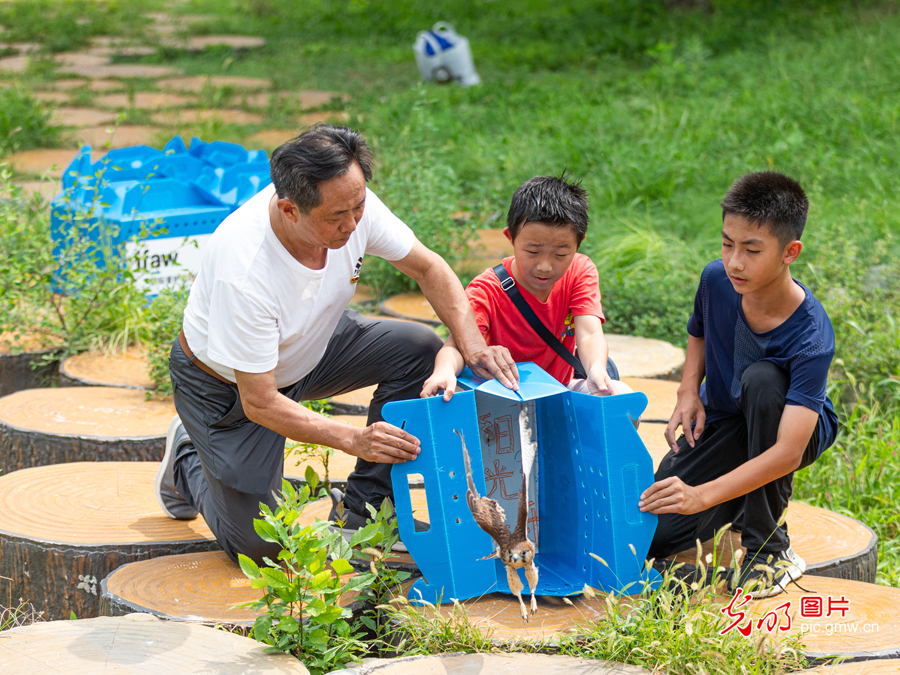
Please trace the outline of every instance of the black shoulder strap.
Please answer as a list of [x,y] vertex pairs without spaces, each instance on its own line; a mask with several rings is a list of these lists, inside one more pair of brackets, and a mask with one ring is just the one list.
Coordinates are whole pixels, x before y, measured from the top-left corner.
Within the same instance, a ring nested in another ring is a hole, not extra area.
[[492,269],[500,281],[501,287],[507,294],[525,319],[538,336],[542,339],[563,359],[574,368],[575,374],[579,379],[586,379],[586,372],[582,364],[553,334],[540,319],[519,291],[513,277],[508,274],[502,263]]

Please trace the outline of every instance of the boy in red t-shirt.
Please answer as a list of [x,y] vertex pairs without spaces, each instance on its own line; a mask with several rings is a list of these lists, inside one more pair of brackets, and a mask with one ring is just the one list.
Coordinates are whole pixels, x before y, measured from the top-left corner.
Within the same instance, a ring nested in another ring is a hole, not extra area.
[[[611,378],[607,371],[608,347],[601,327],[605,319],[601,306],[597,270],[589,258],[577,251],[586,234],[588,219],[588,194],[579,184],[555,177],[535,177],[522,184],[513,195],[504,234],[513,243],[514,255],[501,261],[526,301],[546,327],[573,353],[577,342],[579,357],[588,379],[573,379],[574,369],[535,332],[503,289],[495,272],[490,268],[472,280],[466,291],[478,325],[488,345],[499,345],[507,348],[516,362],[533,362],[571,390],[602,396],[633,391],[630,387]],[[465,365],[452,334],[436,357],[434,373],[423,385],[422,397],[434,396],[442,392],[445,400],[450,400],[456,385],[456,377]]]

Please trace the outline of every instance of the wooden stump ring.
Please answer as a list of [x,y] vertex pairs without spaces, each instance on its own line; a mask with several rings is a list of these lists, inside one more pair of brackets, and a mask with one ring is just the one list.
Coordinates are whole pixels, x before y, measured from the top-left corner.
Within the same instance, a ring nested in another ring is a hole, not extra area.
[[60,386],[106,386],[145,390],[152,390],[155,386],[149,374],[149,364],[146,350],[140,346],[131,346],[124,352],[87,352],[71,356],[59,364],[59,378]]
[[121,675],[160,673],[167,675],[196,675],[208,673],[235,675],[247,673],[277,675],[309,675],[307,669],[294,656],[278,653],[268,653],[265,645],[246,637],[199,625],[161,621],[149,614],[133,614],[125,617],[104,617],[74,621],[52,621],[15,628],[5,632],[0,643],[0,664],[4,665],[3,672],[19,675],[45,675],[50,672],[65,673],[69,675],[101,675],[107,673]]
[[14,606],[20,597],[30,601],[50,619],[68,618],[73,611],[80,619],[98,614],[100,581],[117,566],[137,560],[165,555],[215,550],[219,547],[202,517],[188,521],[170,519],[161,512],[154,493],[154,483],[158,464],[131,462],[61,464],[27,469],[0,477],[0,578],[0,606]]
[[146,400],[145,392],[112,387],[67,387],[61,388],[24,390],[0,399],[0,474],[29,467],[81,461],[161,461],[168,427],[176,412],[170,400]]

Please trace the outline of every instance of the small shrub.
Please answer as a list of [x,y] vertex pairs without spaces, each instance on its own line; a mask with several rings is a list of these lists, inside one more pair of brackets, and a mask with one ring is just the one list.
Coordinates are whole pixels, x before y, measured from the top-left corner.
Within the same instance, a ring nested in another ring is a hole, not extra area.
[[[362,639],[364,626],[378,628],[371,619],[352,619],[352,610],[341,601],[351,592],[358,592],[360,601],[371,607],[410,575],[386,567],[384,563],[397,539],[390,502],[386,501],[378,513],[370,506],[373,521],[353,535],[348,544],[341,532],[330,530],[331,522],[318,520],[313,524],[300,526],[299,519],[319,484],[315,471],[308,466],[305,486],[298,490],[285,480],[274,512],[265,505],[261,506],[263,518],[253,521],[256,531],[262,539],[282,545],[276,561],[265,558],[265,566],[259,566],[244,555],[239,556],[241,567],[255,588],[264,589],[263,597],[258,601],[241,605],[262,612],[255,622],[252,631],[254,638],[272,646],[273,650],[294,654],[315,675],[328,672],[358,658],[368,650]],[[369,560],[369,570],[347,577],[354,571],[349,561],[354,558]]]

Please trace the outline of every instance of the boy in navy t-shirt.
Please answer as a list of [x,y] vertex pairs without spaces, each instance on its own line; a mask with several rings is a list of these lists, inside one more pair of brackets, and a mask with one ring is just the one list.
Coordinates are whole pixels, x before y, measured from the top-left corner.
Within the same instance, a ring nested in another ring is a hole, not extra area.
[[[703,271],[688,326],[689,339],[684,372],[675,410],[664,435],[672,449],[661,462],[652,485],[641,496],[640,509],[660,515],[649,555],[664,557],[709,539],[723,525],[739,522],[746,554],[739,577],[731,580],[732,590],[740,586],[755,597],[775,595],[804,572],[807,565],[791,548],[787,528],[782,517],[792,492],[793,472],[809,465],[835,441],[838,421],[826,391],[827,373],[835,351],[834,331],[824,309],[807,288],[791,277],[790,267],[802,250],[801,236],[808,211],[808,200],[799,184],[778,172],[763,172],[746,175],[735,182],[723,200],[722,259],[710,263]],[[684,434],[675,442],[675,430],[681,425]]]

